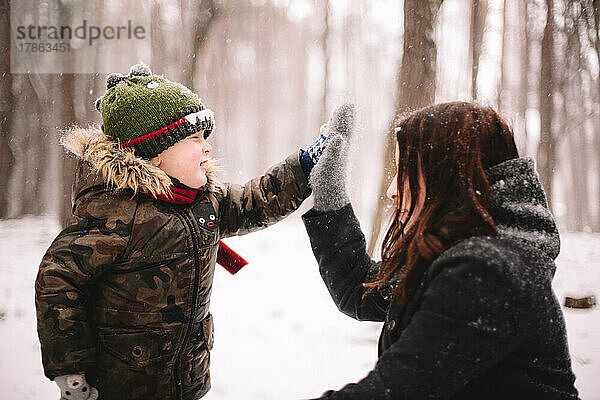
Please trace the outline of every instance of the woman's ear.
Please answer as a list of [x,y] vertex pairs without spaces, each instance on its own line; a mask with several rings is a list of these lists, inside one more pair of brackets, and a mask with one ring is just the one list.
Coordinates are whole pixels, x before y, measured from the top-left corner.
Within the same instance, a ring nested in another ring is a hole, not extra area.
[[150,160],[154,166],[159,167],[159,164],[160,166],[162,160],[161,159],[159,154],[158,156],[156,156]]

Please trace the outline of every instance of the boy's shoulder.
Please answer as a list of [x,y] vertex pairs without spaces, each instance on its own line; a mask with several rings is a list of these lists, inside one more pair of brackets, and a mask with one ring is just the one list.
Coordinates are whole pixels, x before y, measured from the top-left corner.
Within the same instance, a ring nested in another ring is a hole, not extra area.
[[73,213],[76,217],[91,219],[131,221],[134,217],[137,209],[142,200],[139,195],[132,196],[132,193],[123,192],[113,193],[99,187],[78,197],[75,202]]

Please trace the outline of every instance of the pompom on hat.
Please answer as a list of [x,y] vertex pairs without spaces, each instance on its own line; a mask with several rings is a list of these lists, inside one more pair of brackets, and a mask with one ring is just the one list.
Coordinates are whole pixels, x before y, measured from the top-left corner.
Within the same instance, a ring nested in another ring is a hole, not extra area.
[[146,64],[140,63],[131,67],[128,76],[112,72],[107,78],[107,93],[95,101],[95,108],[102,113],[102,129],[105,135],[122,147],[130,147],[134,149],[135,154],[145,159],[151,159],[184,138],[199,131],[204,131],[204,138],[208,137],[214,128],[214,113],[205,107],[198,96],[182,84],[170,81],[162,76],[154,75]]

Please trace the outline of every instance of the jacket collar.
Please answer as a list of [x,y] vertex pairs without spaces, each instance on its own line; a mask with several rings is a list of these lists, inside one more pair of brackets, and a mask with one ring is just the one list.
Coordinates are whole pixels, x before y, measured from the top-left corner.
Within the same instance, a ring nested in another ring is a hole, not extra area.
[[[114,193],[129,190],[135,193],[143,192],[155,198],[171,195],[172,180],[167,174],[148,160],[143,159],[135,155],[132,149],[120,147],[106,136],[97,126],[92,125],[84,128],[80,127],[70,128],[61,139],[61,144],[81,161],[78,166],[76,177],[73,188],[73,198],[77,198],[83,192],[96,188],[106,190]],[[208,193],[214,193],[221,185],[215,177],[216,166],[209,165],[207,173],[207,184],[199,189],[198,197]]]

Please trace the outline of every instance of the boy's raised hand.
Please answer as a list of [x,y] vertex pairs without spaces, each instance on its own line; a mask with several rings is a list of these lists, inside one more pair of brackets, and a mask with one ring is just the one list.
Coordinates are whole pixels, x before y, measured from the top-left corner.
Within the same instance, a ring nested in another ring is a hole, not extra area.
[[69,375],[65,375],[57,377],[54,380],[59,387],[61,392],[60,400],[94,400],[98,399],[98,390],[87,383],[84,374],[73,374]]
[[355,115],[355,105],[352,103],[346,103],[336,109],[330,118],[328,122],[321,127],[319,137],[306,151],[314,164],[316,164],[327,146],[330,139],[337,135],[348,137],[351,133],[353,131]]
[[[339,107],[333,114],[324,130],[328,133],[323,142],[323,149],[317,155],[317,159],[309,177],[309,184],[313,191],[314,203],[313,208],[322,211],[338,210],[350,202],[347,188],[350,142],[354,136],[355,114],[355,104],[348,103]],[[324,136],[322,132],[320,140]]]

